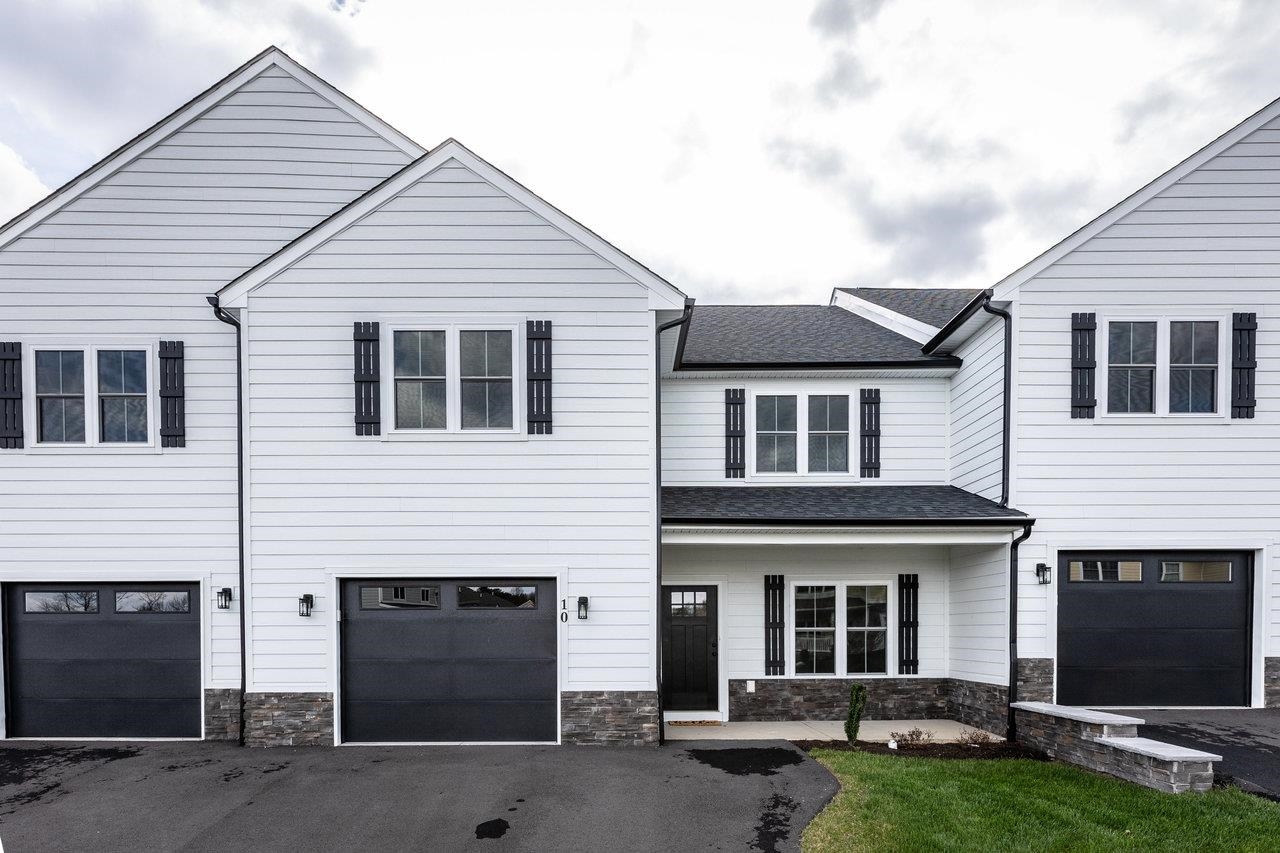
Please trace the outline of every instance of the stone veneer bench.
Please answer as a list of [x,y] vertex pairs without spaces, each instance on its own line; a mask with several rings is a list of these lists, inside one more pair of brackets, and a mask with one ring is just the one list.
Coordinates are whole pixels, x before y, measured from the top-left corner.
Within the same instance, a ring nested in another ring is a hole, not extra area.
[[1213,763],[1222,760],[1221,756],[1136,736],[1137,727],[1145,722],[1139,718],[1041,702],[1015,702],[1014,707],[1018,741],[1047,754],[1052,758],[1159,790],[1174,793],[1207,791],[1212,786],[1214,777]]

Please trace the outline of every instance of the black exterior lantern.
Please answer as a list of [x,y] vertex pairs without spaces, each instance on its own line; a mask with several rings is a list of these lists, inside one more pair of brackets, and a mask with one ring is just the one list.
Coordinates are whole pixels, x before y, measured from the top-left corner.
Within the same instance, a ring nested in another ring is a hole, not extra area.
[[580,596],[577,600],[577,618],[581,620],[586,620],[588,617],[588,609],[589,601],[587,596]]
[[1039,585],[1047,585],[1051,583],[1052,577],[1051,569],[1049,565],[1045,563],[1038,563],[1035,568],[1035,572]]
[[311,617],[314,605],[314,596],[311,594],[304,594],[298,598],[298,614],[302,617]]
[[232,598],[232,589],[228,587],[224,587],[218,590],[216,600],[218,609],[226,610],[230,609]]

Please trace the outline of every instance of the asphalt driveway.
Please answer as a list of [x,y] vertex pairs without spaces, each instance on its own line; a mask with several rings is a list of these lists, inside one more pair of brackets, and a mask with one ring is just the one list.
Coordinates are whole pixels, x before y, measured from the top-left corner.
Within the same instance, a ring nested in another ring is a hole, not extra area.
[[1140,728],[1139,735],[1222,755],[1224,760],[1216,767],[1219,774],[1229,777],[1241,787],[1280,801],[1280,709],[1200,710],[1144,710],[1131,712],[1148,723]]
[[682,742],[659,748],[555,747],[360,747],[252,750],[210,743],[73,744],[23,743],[0,747],[0,837],[5,853],[32,851],[121,851],[424,850],[543,851],[798,850],[801,830],[836,793],[837,783],[824,768],[785,742]]

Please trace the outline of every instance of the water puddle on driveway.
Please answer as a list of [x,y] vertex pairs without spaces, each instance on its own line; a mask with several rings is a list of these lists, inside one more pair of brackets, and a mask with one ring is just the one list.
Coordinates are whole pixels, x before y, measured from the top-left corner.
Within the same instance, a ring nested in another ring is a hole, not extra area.
[[749,849],[770,853],[777,853],[781,844],[790,838],[792,814],[799,808],[799,803],[787,795],[775,794],[764,802],[764,809],[755,828],[755,838]]
[[730,774],[739,776],[754,775],[773,776],[782,768],[801,765],[806,759],[804,755],[794,750],[780,747],[749,748],[697,749],[685,750],[688,756],[698,762]]
[[475,829],[475,835],[476,839],[495,839],[503,837],[511,826],[505,819],[498,818],[478,824]]

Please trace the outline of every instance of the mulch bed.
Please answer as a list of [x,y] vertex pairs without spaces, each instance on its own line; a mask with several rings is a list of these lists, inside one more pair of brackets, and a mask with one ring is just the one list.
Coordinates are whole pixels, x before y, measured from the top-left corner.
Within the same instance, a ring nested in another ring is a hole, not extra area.
[[1040,760],[1047,760],[1044,755],[1019,744],[999,741],[988,744],[972,745],[953,743],[934,743],[900,747],[892,750],[885,743],[859,742],[855,747],[844,741],[824,741],[809,740],[791,742],[806,753],[813,750],[853,751],[901,757],[921,757],[947,759],[1009,759],[1014,758]]

